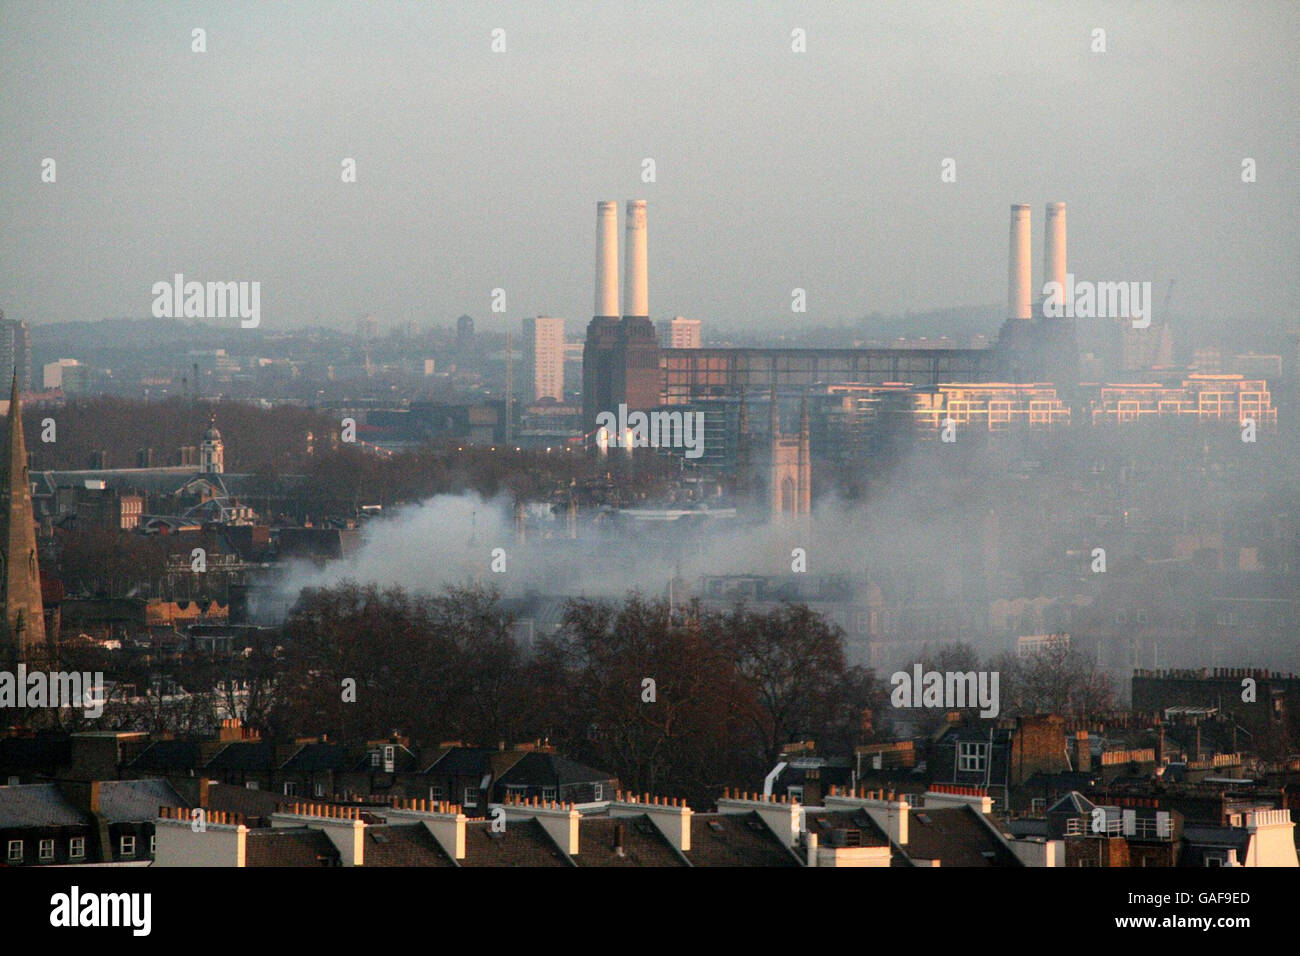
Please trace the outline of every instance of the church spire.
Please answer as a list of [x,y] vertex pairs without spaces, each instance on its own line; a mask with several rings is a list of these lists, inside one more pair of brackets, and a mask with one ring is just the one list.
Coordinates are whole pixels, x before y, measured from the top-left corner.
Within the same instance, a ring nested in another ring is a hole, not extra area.
[[4,562],[0,573],[0,601],[4,608],[5,620],[20,660],[27,660],[46,640],[30,485],[17,376],[15,369],[9,407],[5,465],[0,477],[0,494],[7,505],[0,519],[0,557]]

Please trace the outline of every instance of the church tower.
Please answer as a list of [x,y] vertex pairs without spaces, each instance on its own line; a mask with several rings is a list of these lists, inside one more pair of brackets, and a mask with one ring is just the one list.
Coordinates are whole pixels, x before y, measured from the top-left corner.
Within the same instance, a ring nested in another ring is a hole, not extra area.
[[221,474],[224,470],[224,445],[221,434],[215,425],[215,413],[209,419],[209,428],[205,433],[200,448],[200,471],[205,474]]
[[809,516],[811,497],[809,427],[807,400],[805,395],[801,408],[800,431],[797,436],[781,433],[779,406],[777,393],[774,387],[771,392],[770,423],[770,466],[769,495],[771,520]]
[[0,574],[0,602],[4,606],[5,622],[19,661],[29,660],[41,650],[46,638],[30,485],[17,376],[15,373],[11,392],[4,468],[0,476],[0,492],[6,504],[0,528],[0,560],[4,561]]

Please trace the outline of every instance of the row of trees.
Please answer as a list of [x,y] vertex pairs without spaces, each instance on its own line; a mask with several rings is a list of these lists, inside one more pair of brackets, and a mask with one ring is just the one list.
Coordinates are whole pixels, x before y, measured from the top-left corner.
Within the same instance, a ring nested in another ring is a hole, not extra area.
[[[354,744],[398,731],[425,746],[452,739],[483,744],[545,738],[573,758],[613,772],[628,788],[704,799],[722,787],[762,778],[791,740],[814,739],[822,753],[847,753],[879,729],[929,733],[940,726],[944,710],[891,711],[889,682],[845,660],[843,632],[803,604],[785,604],[766,610],[677,606],[633,594],[621,601],[570,601],[557,634],[525,649],[512,636],[512,622],[493,590],[457,587],[428,595],[352,583],[305,592],[285,623],[243,654],[222,660],[192,653],[177,661],[105,652],[93,645],[66,645],[61,667],[105,671],[143,696],[133,709],[111,708],[105,720],[152,731],[184,732],[210,726],[218,707],[239,710],[249,725],[276,739],[327,734],[331,740]],[[1061,643],[1028,657],[1006,655],[982,663],[971,647],[949,646],[921,663],[924,671],[998,670],[1000,677],[1000,717],[1026,713],[1088,714],[1113,707],[1112,687],[1088,661]],[[174,686],[190,693],[166,699]]]
[[354,740],[399,729],[424,742],[457,739],[485,742],[546,738],[570,756],[610,770],[631,788],[696,796],[767,771],[786,741],[807,735],[832,748],[850,747],[860,737],[864,713],[878,703],[880,692],[869,672],[846,663],[841,632],[804,606],[792,605],[761,613],[738,607],[728,612],[709,611],[695,604],[679,608],[634,594],[620,603],[574,601],[568,606],[560,632],[526,652],[511,637],[511,623],[492,591],[454,588],[430,597],[350,583],[331,589],[308,592],[285,624],[275,707],[265,716],[269,731],[288,734],[330,733],[335,739]]

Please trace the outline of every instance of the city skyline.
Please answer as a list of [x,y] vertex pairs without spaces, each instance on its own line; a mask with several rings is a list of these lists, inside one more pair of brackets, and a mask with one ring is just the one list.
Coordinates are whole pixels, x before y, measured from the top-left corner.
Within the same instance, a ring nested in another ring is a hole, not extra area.
[[[228,908],[237,944],[250,906],[273,911],[257,931],[342,942],[323,922],[321,880],[282,869],[350,868],[371,947],[405,910],[485,894],[457,871],[597,868],[871,869],[840,892],[876,891],[891,919],[970,935],[1162,928],[1246,929],[1285,909],[1285,880],[1259,871],[1300,868],[1300,446],[1292,434],[1300,399],[1300,192],[1296,191],[1299,8],[1279,2],[806,2],[325,0],[0,2],[0,204],[13,220],[0,242],[0,528],[0,870],[22,924],[192,939],[198,900]],[[1044,906],[1086,883],[1082,906]]]

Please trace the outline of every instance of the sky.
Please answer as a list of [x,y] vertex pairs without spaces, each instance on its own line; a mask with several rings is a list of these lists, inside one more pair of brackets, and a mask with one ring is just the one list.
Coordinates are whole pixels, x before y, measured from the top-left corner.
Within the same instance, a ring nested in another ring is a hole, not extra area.
[[[534,314],[562,316],[578,334],[592,314],[596,201],[632,199],[647,200],[651,318],[690,315],[709,326],[779,332],[793,322],[831,326],[867,315],[1006,303],[1009,205],[1032,204],[1035,283],[1040,284],[1044,204],[1068,203],[1070,271],[1083,280],[1175,282],[1178,310],[1219,320],[1297,324],[1300,209],[1297,190],[1300,6],[1294,3],[840,2],[310,3],[0,3],[0,310],[33,324],[151,314],[153,284],[179,273],[200,281],[260,281],[263,330],[317,324],[349,329],[370,313],[384,326],[446,324],[467,311],[483,330],[503,330]],[[806,290],[807,312],[791,312],[793,289]],[[192,29],[206,30],[206,53],[192,52]],[[342,182],[343,159],[356,160],[356,183]],[[505,313],[491,312],[493,289],[505,289]],[[943,160],[955,161],[956,182],[941,181]],[[44,159],[55,160],[55,183],[41,181]],[[1255,182],[1241,181],[1245,158],[1255,161]],[[793,30],[804,30],[807,52],[794,52]],[[655,182],[642,181],[644,159],[655,161]],[[493,52],[493,30],[504,30],[505,52]],[[1105,52],[1093,52],[1096,30],[1105,30]]]

